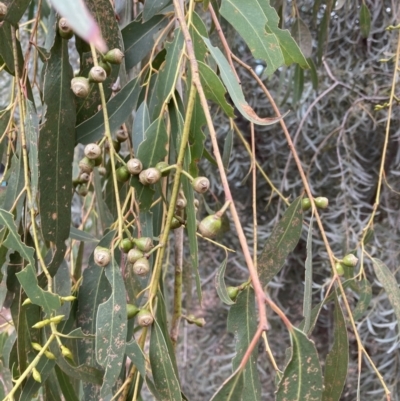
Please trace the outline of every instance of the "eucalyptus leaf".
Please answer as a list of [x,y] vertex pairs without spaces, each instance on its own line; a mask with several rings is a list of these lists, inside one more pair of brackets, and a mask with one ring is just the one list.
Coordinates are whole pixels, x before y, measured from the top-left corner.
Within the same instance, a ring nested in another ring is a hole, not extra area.
[[354,320],[358,320],[361,319],[367,310],[371,300],[372,296],[372,289],[371,285],[367,279],[363,279],[358,283],[359,289],[359,299],[356,306],[353,311],[353,316]]
[[235,302],[230,298],[226,288],[224,277],[227,262],[228,258],[227,254],[224,260],[219,267],[215,276],[215,284],[217,292],[218,295],[222,302],[223,302],[228,305],[233,305]]
[[303,330],[305,334],[309,331],[311,323],[312,296],[312,276],[313,272],[312,267],[312,241],[313,219],[313,215],[310,220],[309,229],[307,237],[307,257],[305,263],[305,285],[303,307],[303,314],[305,318],[305,322]]
[[237,370],[226,380],[213,396],[210,401],[242,401],[243,387],[243,373],[241,370]]
[[258,262],[258,272],[261,283],[263,286],[267,285],[270,281],[281,269],[289,253],[293,251],[297,244],[300,238],[302,227],[303,218],[301,202],[303,198],[299,197],[292,202],[292,203],[285,212],[282,218],[273,230],[264,247]]

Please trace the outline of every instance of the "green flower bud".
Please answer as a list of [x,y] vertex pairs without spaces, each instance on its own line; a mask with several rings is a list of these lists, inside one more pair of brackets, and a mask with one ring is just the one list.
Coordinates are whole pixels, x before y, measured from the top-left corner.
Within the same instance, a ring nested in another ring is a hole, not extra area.
[[315,204],[318,208],[323,209],[327,208],[329,204],[329,202],[328,198],[324,197],[318,197],[314,199]]
[[73,35],[73,31],[68,22],[66,18],[60,18],[58,25],[58,31],[60,35],[63,39],[67,39],[67,40],[71,39]]
[[127,257],[128,262],[132,264],[133,264],[138,260],[143,257],[143,253],[139,250],[134,248],[134,249],[129,250]]
[[198,177],[193,180],[192,185],[193,189],[197,192],[202,194],[208,191],[210,184],[209,180],[205,177]]
[[150,270],[150,267],[149,262],[147,258],[144,257],[139,259],[133,264],[133,271],[136,275],[140,276],[144,276],[147,275]]
[[150,185],[154,184],[159,181],[161,177],[161,171],[155,168],[148,168],[148,169],[141,171],[139,175],[139,180],[142,184],[143,185]]
[[127,253],[132,249],[133,245],[130,239],[126,238],[122,240],[119,245],[121,251],[125,253]]
[[47,358],[51,360],[55,360],[56,359],[55,355],[51,352],[47,350],[46,351],[45,349],[44,354]]
[[102,67],[98,66],[95,66],[91,68],[89,72],[89,80],[90,82],[99,83],[104,82],[107,77],[107,73],[106,72]]
[[110,63],[106,61],[100,61],[99,64],[99,66],[103,68],[105,71],[107,76],[110,76],[112,71],[112,67]]
[[70,350],[66,347],[62,345],[60,346],[62,347],[60,347],[62,355],[66,358],[68,358],[73,361],[74,359],[73,360],[73,355]]
[[41,376],[38,370],[34,367],[32,370],[32,376],[34,379],[36,381],[40,383],[41,383]]
[[37,351],[41,351],[42,347],[43,348],[40,344],[35,342],[31,342],[32,348]]
[[168,176],[170,172],[170,170],[163,172],[161,171],[169,167],[169,164],[167,163],[168,162],[162,161],[158,163],[157,163],[155,167],[156,168],[160,171],[163,177]]
[[179,228],[181,226],[181,222],[175,217],[173,217],[171,223],[170,228],[173,230]]
[[80,160],[78,165],[81,171],[82,172],[90,174],[95,166],[95,163],[93,159],[90,159],[86,156]]
[[101,267],[105,267],[106,266],[110,263],[111,259],[111,255],[110,250],[104,247],[97,246],[94,251],[94,260],[97,265]]
[[120,166],[116,171],[116,176],[118,181],[121,182],[126,182],[129,180],[130,176],[130,174],[126,166]]
[[311,200],[308,198],[303,198],[302,201],[302,210],[305,211],[309,210],[311,207]]
[[119,49],[115,48],[109,51],[108,51],[104,57],[104,60],[112,64],[121,64],[124,58],[124,53]]
[[50,322],[55,324],[59,324],[65,317],[65,315],[60,315],[50,318]]
[[352,254],[349,254],[345,256],[342,261],[343,264],[348,267],[354,267],[356,266],[358,262],[358,258]]
[[140,309],[135,305],[131,304],[127,304],[126,306],[127,314],[127,318],[130,319],[134,317],[139,313]]
[[39,329],[45,327],[45,326],[50,324],[52,322],[48,319],[44,319],[43,321],[40,321],[33,325],[32,328]]
[[153,323],[154,319],[152,315],[149,311],[145,309],[141,309],[138,313],[137,316],[137,320],[138,324],[142,327],[146,327],[151,325]]
[[239,292],[239,291],[238,287],[236,287],[230,286],[226,288],[229,296],[232,301],[235,301]]
[[344,274],[344,269],[342,264],[340,263],[336,263],[335,266],[336,271],[339,276],[343,276]]
[[131,158],[133,159],[128,160],[127,164],[127,168],[130,174],[134,175],[138,175],[143,170],[143,166],[140,160],[136,158]]
[[143,237],[135,239],[133,241],[136,246],[140,251],[145,252],[145,253],[150,251],[154,246],[154,245],[151,238],[147,237]]
[[213,238],[218,235],[221,231],[222,227],[222,220],[220,216],[216,214],[212,215],[210,215],[203,219],[200,223],[198,227],[199,231],[201,235],[207,238]]

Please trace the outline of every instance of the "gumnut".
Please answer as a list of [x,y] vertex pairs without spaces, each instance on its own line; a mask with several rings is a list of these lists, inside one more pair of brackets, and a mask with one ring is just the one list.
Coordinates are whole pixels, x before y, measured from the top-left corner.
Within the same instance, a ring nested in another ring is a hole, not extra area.
[[344,269],[342,264],[337,262],[335,265],[335,268],[338,275],[341,276],[344,274]]
[[60,35],[63,39],[71,39],[73,35],[73,31],[68,22],[66,18],[60,18],[58,25],[58,31]]
[[179,228],[181,226],[181,222],[175,217],[173,217],[171,222],[170,229],[174,230],[175,229]]
[[83,185],[80,185],[78,192],[79,195],[83,197],[87,196],[88,193],[88,189],[86,185],[85,184],[81,184]]
[[154,168],[149,168],[147,169],[142,171],[139,175],[139,181],[144,185],[150,185],[155,183],[159,181],[161,177],[161,173],[158,169]]
[[154,245],[151,238],[149,237],[139,237],[141,238],[134,239],[134,243],[139,250],[146,253],[147,252],[149,252],[154,246]]
[[101,176],[105,176],[106,174],[106,168],[104,167],[100,167],[99,166],[98,171]]
[[102,152],[100,146],[94,143],[87,144],[84,150],[84,153],[87,158],[95,160],[96,159],[100,156]]
[[95,165],[95,164],[94,160],[90,159],[86,156],[80,160],[78,165],[79,165],[80,170],[82,173],[86,173],[90,174],[92,172]]
[[205,177],[198,177],[193,180],[192,185],[194,190],[199,193],[203,193],[207,192],[210,186],[210,184],[209,180]]
[[145,327],[149,326],[153,323],[154,319],[152,315],[149,311],[145,309],[141,309],[137,315],[137,320],[138,324],[142,327]]
[[124,54],[120,49],[116,48],[112,49],[113,50],[108,51],[104,57],[104,60],[112,64],[121,64],[124,58]]
[[107,77],[107,74],[103,67],[97,66],[95,66],[91,68],[89,72],[89,81],[92,82],[99,83],[104,82]]
[[318,197],[314,199],[315,205],[319,208],[324,209],[328,207],[329,203],[329,202],[328,198],[324,197]]
[[126,306],[127,314],[127,318],[130,319],[134,317],[139,313],[140,309],[135,305],[131,304],[127,304]]
[[76,96],[82,98],[84,98],[88,96],[90,88],[89,80],[87,78],[83,77],[76,77],[71,80],[71,88]]
[[79,177],[80,184],[81,183],[85,183],[89,182],[90,178],[90,174],[86,173],[87,172],[82,172]]
[[105,71],[108,77],[109,75],[110,77],[110,75],[112,71],[112,67],[110,63],[106,61],[99,61],[99,66],[103,68]]
[[358,258],[354,255],[353,254],[349,254],[345,256],[342,261],[343,264],[348,267],[354,267],[356,266],[358,262]]
[[127,165],[126,164],[128,170],[130,174],[134,175],[138,175],[143,170],[143,166],[140,160],[136,158],[131,158],[133,159],[128,160]]
[[156,168],[161,172],[163,177],[168,176],[170,172],[170,170],[164,171],[164,172],[162,171],[169,167],[169,164],[167,162],[163,161],[162,161],[158,163],[157,163],[155,167]]
[[128,262],[133,264],[139,259],[143,257],[143,253],[139,250],[135,248],[129,250],[127,257]]
[[122,129],[120,130],[118,130],[116,134],[116,138],[120,143],[125,142],[128,138],[128,132]]
[[204,237],[209,238],[213,238],[218,235],[221,231],[222,225],[222,220],[220,215],[216,214],[212,215],[210,215],[203,219],[200,223],[198,227],[199,231]]
[[143,276],[147,275],[150,270],[150,267],[148,259],[144,257],[143,257],[139,259],[133,264],[133,271],[136,275]]
[[95,167],[97,167],[101,165],[103,161],[103,159],[102,155],[99,155],[98,157],[94,159]]
[[309,210],[311,207],[311,202],[309,198],[303,198],[302,201],[302,210],[305,211]]
[[133,244],[130,239],[126,238],[122,240],[119,245],[121,251],[125,253],[127,253],[132,249],[133,245]]
[[180,191],[178,195],[177,202],[176,200],[176,205],[175,205],[178,210],[183,210],[187,205],[187,201],[185,196],[183,192],[184,191]]
[[116,176],[118,181],[121,182],[125,182],[129,180],[130,176],[130,174],[126,166],[120,166],[116,171]]
[[239,292],[239,291],[238,287],[237,287],[230,286],[226,288],[227,290],[228,295],[232,301],[235,301]]
[[111,259],[111,255],[110,250],[104,247],[97,246],[94,251],[94,260],[97,265],[101,267],[107,266],[110,263]]

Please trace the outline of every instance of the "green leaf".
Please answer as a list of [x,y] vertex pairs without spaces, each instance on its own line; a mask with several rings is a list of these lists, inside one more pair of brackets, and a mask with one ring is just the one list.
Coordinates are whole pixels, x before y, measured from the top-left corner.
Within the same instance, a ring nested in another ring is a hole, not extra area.
[[[126,84],[107,104],[108,118],[109,116],[110,131],[113,132],[119,128],[127,119],[135,106],[140,92],[140,85],[138,79],[133,79]],[[86,144],[95,142],[102,138],[105,130],[104,125],[104,115],[102,109],[94,115],[80,124],[76,128],[76,141],[79,143]]]
[[272,232],[266,243],[259,259],[258,268],[258,273],[263,286],[267,285],[270,281],[281,269],[288,254],[294,250],[300,238],[302,226],[303,216],[302,214],[301,197],[299,197],[293,201],[284,214],[282,218]]
[[93,181],[95,192],[97,208],[102,229],[103,233],[104,233],[106,229],[110,227],[114,220],[113,216],[103,198],[102,187],[101,181],[99,173],[97,169],[93,170]]
[[242,401],[243,385],[243,376],[242,371],[238,370],[233,373],[222,385],[213,396],[210,401]]
[[15,71],[14,64],[14,60],[12,43],[11,28],[11,24],[5,20],[0,26],[0,55],[6,66],[10,74],[14,75]]
[[310,58],[312,54],[312,36],[310,31],[308,27],[301,18],[297,18],[292,26],[291,33],[293,37],[297,43],[302,53],[306,59]]
[[[151,331],[149,357],[155,386],[163,400],[171,400],[178,401],[182,399],[179,382],[174,370],[173,364],[170,358],[169,351],[166,343],[164,337],[164,334],[159,325],[156,320],[154,322]],[[169,335],[167,331],[165,335]]]
[[236,303],[229,297],[226,287],[224,277],[227,262],[228,258],[227,254],[224,260],[219,267],[215,276],[215,284],[217,292],[218,295],[222,302],[223,302],[228,305],[232,305]]
[[400,332],[400,289],[398,285],[397,281],[394,275],[386,265],[378,259],[374,258],[372,260],[375,273],[378,279],[382,285],[387,294],[390,303],[393,308],[395,314],[397,319],[399,330]]
[[41,225],[43,235],[45,240],[53,242],[58,245],[69,237],[69,229],[71,221],[72,168],[74,147],[75,107],[73,93],[70,88],[70,82],[73,77],[72,69],[69,63],[68,42],[57,36],[51,51],[51,55],[47,64],[44,82],[44,101],[47,106],[45,121],[40,130],[39,157],[39,178]]
[[79,241],[96,243],[99,242],[97,241],[99,240],[89,233],[86,232],[78,229],[73,226],[71,226],[70,229],[70,233],[69,237],[72,239]]
[[160,11],[166,7],[171,1],[172,0],[146,0],[143,10],[143,22],[147,21]]
[[125,286],[120,271],[119,264],[114,257],[111,264],[105,269],[105,274],[112,288],[112,292],[109,299],[98,307],[96,327],[96,355],[98,363],[105,368],[105,373],[101,390],[101,396],[105,396],[111,393],[113,387],[120,373],[125,352],[125,345],[127,330],[127,314],[126,309]]
[[324,388],[322,400],[325,401],[339,401],[346,381],[348,367],[349,353],[349,348],[347,332],[344,316],[335,291],[334,330],[334,343],[331,350],[327,356],[325,365]]
[[152,18],[148,21],[144,23],[140,21],[133,21],[123,28],[121,32],[124,44],[125,54],[125,66],[127,70],[129,70],[141,61],[151,51],[158,33],[168,24],[168,20],[165,16],[157,15]]
[[136,154],[140,144],[145,140],[145,133],[150,125],[150,120],[149,113],[146,102],[142,102],[136,113],[133,125],[132,134],[132,140],[133,148]]
[[[245,353],[257,330],[257,315],[255,307],[255,298],[254,291],[249,285],[246,289],[239,293],[236,302],[230,309],[228,316],[228,331],[234,334],[236,342],[236,355],[233,360],[233,370],[237,369]],[[242,401],[254,401],[261,400],[261,385],[257,369],[257,362],[258,350],[256,346],[245,367],[243,374],[243,386]]]
[[208,99],[212,100],[221,106],[222,110],[226,113],[228,117],[234,118],[234,111],[232,106],[227,102],[225,98],[226,90],[219,78],[211,68],[203,62],[199,61],[198,64],[200,77],[203,87],[205,95]]
[[294,86],[293,88],[293,92],[292,103],[294,106],[298,104],[301,98],[303,92],[304,86],[304,70],[299,67],[299,65],[296,65],[295,70],[293,81]]
[[268,75],[272,74],[279,67],[284,64],[284,58],[279,43],[278,38],[272,33],[267,33],[265,27],[269,20],[265,14],[267,11],[265,5],[269,6],[269,1],[255,0],[248,0],[245,2],[238,0],[223,0],[220,10],[221,15],[235,28],[245,41],[250,49],[254,57],[266,61],[267,65],[267,71]]
[[270,125],[279,121],[283,117],[273,118],[260,118],[246,101],[244,97],[243,92],[227,60],[219,48],[213,47],[211,43],[208,39],[203,37],[203,39],[207,46],[212,56],[218,64],[222,80],[226,87],[236,107],[243,116],[253,123],[260,125]]
[[138,344],[135,340],[130,341],[132,342],[126,344],[126,347],[125,352],[132,362],[137,368],[139,372],[144,379],[146,378],[146,362],[145,357],[142,350]]
[[353,311],[353,316],[354,320],[358,320],[362,318],[366,311],[370,303],[372,296],[372,290],[371,285],[367,279],[363,279],[358,283],[359,289],[359,299],[357,305]]
[[360,27],[361,35],[366,39],[369,35],[371,24],[371,17],[369,9],[367,5],[363,2],[360,9]]
[[[151,124],[145,132],[145,139],[139,146],[135,156],[141,160],[144,169],[155,166],[158,162],[163,160],[167,154],[166,148],[168,141],[168,136],[163,117],[161,116]],[[145,211],[150,208],[152,200],[155,191],[149,186],[145,186],[141,184],[137,176],[132,176],[130,183],[137,191],[136,198],[141,206],[141,211]]]
[[305,285],[303,307],[303,315],[305,318],[305,322],[304,327],[302,331],[306,333],[309,331],[311,323],[312,297],[312,272],[312,241],[313,219],[313,215],[310,220],[309,229],[307,237],[307,257],[305,263]]
[[17,25],[17,24],[22,17],[26,10],[31,0],[11,0],[10,2],[6,1],[7,7],[8,5],[8,10],[6,16],[5,15],[5,20],[9,22],[13,25]]
[[179,29],[174,32],[174,40],[171,42],[166,42],[165,47],[167,53],[165,62],[161,67],[159,71],[157,80],[154,91],[150,99],[149,104],[150,116],[151,120],[159,118],[163,105],[168,103],[170,98],[174,92],[176,82],[179,75],[180,67],[179,68],[183,56],[184,40],[183,35],[180,29]]
[[[82,284],[79,291],[78,300],[78,307],[76,319],[78,325],[86,335],[92,335],[96,334],[97,309],[99,305],[110,297],[111,292],[109,283],[105,276],[104,270],[95,264],[93,252],[89,258],[88,267],[84,270]],[[95,347],[93,339],[86,339],[83,341],[78,341],[78,363],[84,363],[92,366],[96,365]],[[98,246],[109,248],[116,232],[110,231],[100,241]]]
[[[34,104],[27,99],[26,100],[26,111],[25,128],[29,150],[28,156],[29,158],[30,182],[31,186],[31,195],[34,203],[35,203],[38,189],[38,145],[39,123],[37,113]],[[28,206],[32,207],[35,205],[30,205]]]
[[[70,271],[68,263],[63,259],[53,279],[53,286],[55,294],[61,297],[70,296],[71,294],[71,288]],[[60,307],[55,313],[55,315],[64,315],[68,319],[71,309],[71,302],[64,302]]]
[[283,375],[279,383],[276,395],[276,401],[288,401],[321,400],[322,393],[323,389],[321,369],[316,349],[313,341],[308,339],[304,333],[296,328],[292,327],[291,331],[292,349],[292,355],[290,360],[284,371]]
[[205,58],[206,52],[207,54],[207,49],[204,43],[203,38],[204,37],[208,38],[207,28],[204,24],[203,20],[201,18],[197,13],[193,12],[192,15],[192,23],[189,28],[190,35],[192,40],[196,59],[203,62]]

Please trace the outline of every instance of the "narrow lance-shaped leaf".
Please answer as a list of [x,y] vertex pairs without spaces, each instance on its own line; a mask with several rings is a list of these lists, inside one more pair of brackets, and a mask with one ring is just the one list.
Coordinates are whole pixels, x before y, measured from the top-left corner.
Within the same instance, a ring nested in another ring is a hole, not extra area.
[[[228,331],[234,334],[236,342],[236,355],[233,360],[233,370],[238,368],[245,353],[257,330],[257,315],[255,307],[255,299],[254,290],[250,287],[248,287],[238,295],[235,305],[230,308],[228,316]],[[256,346],[245,367],[243,374],[243,386],[242,401],[256,401],[261,400],[261,385],[257,369],[257,362],[258,350]]]
[[124,44],[125,54],[125,66],[127,70],[129,70],[142,60],[149,52],[153,45],[156,38],[156,34],[162,30],[168,23],[168,19],[164,16],[158,15],[143,23],[140,21],[134,21],[123,28],[121,32]]
[[215,284],[217,292],[217,293],[222,302],[223,302],[228,305],[233,305],[234,301],[230,298],[226,288],[224,277],[226,267],[228,258],[227,254],[224,260],[219,267],[216,274],[215,279]]
[[142,102],[142,103],[136,112],[136,115],[134,120],[132,134],[132,139],[133,147],[135,154],[138,150],[139,146],[145,139],[145,133],[150,125],[150,120],[148,108],[146,102]]
[[312,241],[313,219],[313,215],[310,220],[309,229],[307,239],[307,256],[305,264],[305,285],[303,307],[303,315],[305,318],[305,322],[303,330],[304,333],[307,333],[310,328],[311,319],[312,299]]
[[360,27],[361,35],[366,39],[369,35],[371,23],[371,17],[369,9],[367,5],[363,2],[360,9]]
[[122,368],[122,364],[125,352],[125,345],[127,329],[127,316],[126,309],[125,288],[117,260],[113,258],[111,264],[105,268],[105,274],[112,288],[112,292],[109,299],[105,302],[99,305],[97,314],[96,331],[96,354],[98,363],[106,369],[100,394],[104,397],[110,394]]
[[241,370],[237,370],[226,380],[213,396],[210,401],[242,401],[243,385],[243,373]]
[[372,296],[372,289],[371,285],[367,279],[362,279],[358,284],[360,290],[359,293],[359,299],[357,305],[353,311],[353,316],[354,320],[358,320],[362,318],[362,317],[365,313],[370,303]]
[[[129,116],[136,104],[140,90],[140,86],[137,79],[133,79],[124,86],[107,104],[107,108],[109,120],[110,129],[111,133],[121,126]],[[76,141],[79,143],[86,144],[97,141],[103,137],[105,129],[104,126],[104,115],[102,109],[94,115],[80,124],[76,128]]]
[[19,21],[25,12],[31,0],[12,0],[8,2],[6,0],[6,3],[8,3],[8,8],[5,20],[10,22],[11,24],[16,25]]
[[312,54],[312,36],[310,30],[301,18],[297,18],[292,27],[291,32],[293,36],[300,48],[305,58],[310,58]]
[[292,355],[290,360],[284,371],[283,375],[279,383],[276,395],[276,401],[303,401],[308,399],[317,401],[321,400],[323,388],[322,381],[322,374],[317,352],[313,341],[309,340],[303,332],[293,327],[291,328],[292,351]]
[[349,355],[349,348],[347,332],[345,321],[341,307],[339,303],[336,291],[335,292],[334,329],[334,343],[331,350],[327,356],[325,367],[323,401],[339,401],[346,381]]
[[178,401],[182,400],[179,382],[177,377],[176,377],[174,369],[164,337],[164,334],[156,320],[154,322],[151,331],[149,357],[150,355],[150,362],[155,385],[163,400],[171,400]]
[[227,102],[225,98],[226,90],[219,78],[211,68],[203,62],[199,61],[198,63],[200,78],[204,89],[205,95],[208,99],[212,100],[216,103],[221,106],[222,110],[228,115],[226,116],[233,118],[234,114],[233,107]]
[[284,214],[282,218],[272,232],[266,243],[259,259],[258,268],[258,273],[263,286],[267,285],[270,281],[281,269],[289,253],[293,251],[300,238],[303,219],[301,201],[301,197],[294,200]]
[[397,281],[395,277],[388,267],[379,259],[373,258],[372,260],[375,273],[378,279],[382,285],[386,292],[390,303],[392,305],[395,315],[397,319],[399,330],[400,332],[400,289],[398,285]]
[[58,245],[69,237],[69,230],[71,218],[72,168],[74,146],[75,106],[73,94],[70,87],[73,76],[72,69],[69,63],[68,42],[57,36],[51,51],[51,55],[47,65],[44,84],[44,101],[47,106],[44,123],[40,130],[39,153],[39,178],[41,225],[44,238]]
[[147,0],[145,3],[143,11],[143,20],[144,22],[148,20],[168,5],[171,1],[172,0]]
[[271,118],[260,118],[246,101],[244,97],[243,92],[228,62],[219,48],[213,47],[211,43],[208,39],[203,37],[203,39],[207,46],[212,56],[218,64],[222,80],[233,102],[239,111],[245,118],[254,123],[260,125],[270,125],[279,121],[283,117]]

